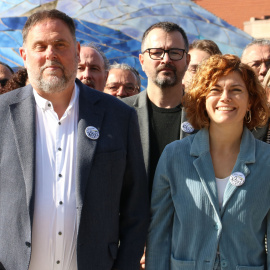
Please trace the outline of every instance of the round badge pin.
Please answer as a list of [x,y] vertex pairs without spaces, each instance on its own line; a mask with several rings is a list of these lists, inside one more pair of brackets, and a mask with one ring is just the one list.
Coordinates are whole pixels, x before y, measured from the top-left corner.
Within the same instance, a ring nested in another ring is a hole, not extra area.
[[99,131],[97,130],[98,129],[92,126],[88,126],[85,130],[86,136],[91,139],[93,140],[97,140],[99,137]]
[[245,177],[243,173],[239,172],[236,172],[232,174],[229,179],[230,183],[235,186],[239,186],[243,185],[245,181]]
[[193,126],[188,122],[186,121],[181,124],[181,128],[184,132],[188,133],[192,133],[194,130]]

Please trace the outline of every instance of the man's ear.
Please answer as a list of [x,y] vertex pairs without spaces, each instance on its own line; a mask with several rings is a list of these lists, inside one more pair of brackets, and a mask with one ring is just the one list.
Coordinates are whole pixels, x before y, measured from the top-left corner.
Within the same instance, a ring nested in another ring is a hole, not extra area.
[[189,65],[191,58],[190,54],[187,53],[186,56],[186,61],[187,67]]
[[141,64],[142,69],[144,72],[144,55],[143,54],[139,54],[139,60]]
[[77,52],[76,55],[77,53],[78,64],[80,61],[80,53],[81,47],[79,42],[77,42],[76,47]]
[[23,47],[20,47],[19,49],[20,55],[24,63],[24,67],[27,68],[26,61],[27,56],[26,51],[27,50]]

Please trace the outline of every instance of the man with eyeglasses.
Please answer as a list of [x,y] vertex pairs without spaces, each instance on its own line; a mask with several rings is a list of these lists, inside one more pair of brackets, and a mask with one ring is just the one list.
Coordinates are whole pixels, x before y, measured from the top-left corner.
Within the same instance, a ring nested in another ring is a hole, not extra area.
[[14,72],[11,67],[10,67],[6,64],[2,62],[0,62],[0,90],[2,90],[6,84],[9,79],[11,78],[14,73]]
[[248,44],[244,50],[243,51],[241,59],[242,62],[249,65],[254,71],[258,77],[259,81],[262,83],[267,73],[267,72],[270,68],[270,40],[262,39],[257,39]]
[[191,81],[193,77],[196,73],[198,67],[201,63],[202,62],[207,59],[211,56],[217,54],[221,55],[222,54],[219,48],[215,42],[211,40],[194,40],[189,46],[190,62],[187,70],[185,74],[183,79],[183,83],[185,88],[185,91],[188,91],[188,88]]
[[120,99],[138,94],[140,92],[141,82],[140,77],[138,71],[129,65],[125,63],[113,63],[109,68],[109,72],[108,76],[104,90],[104,93],[106,93],[114,96]]
[[[191,126],[188,134],[186,128],[181,128],[181,123],[188,127],[189,125],[186,121],[186,117],[182,107],[183,88],[182,84],[182,80],[190,61],[190,55],[188,54],[189,46],[188,40],[185,31],[177,24],[170,22],[159,22],[149,27],[144,33],[142,38],[141,51],[139,58],[142,68],[148,78],[147,89],[137,95],[123,99],[125,103],[135,108],[139,117],[140,132],[143,149],[144,159],[147,173],[148,181],[149,196],[151,197],[152,186],[155,170],[160,156],[165,146],[175,140],[183,138],[193,132]],[[141,266],[144,270],[144,256],[141,261]]]
[[181,123],[186,121],[181,102],[183,94],[182,80],[189,63],[190,59],[188,52],[189,46],[186,34],[180,26],[171,22],[159,22],[149,27],[142,36],[141,52],[139,59],[143,70],[146,74],[148,78],[148,82],[147,89],[137,95],[123,99],[125,103],[135,108],[138,114],[144,158],[148,179],[149,196],[151,196],[152,185],[155,171],[158,160],[163,150],[167,144],[177,139],[181,139],[188,134],[181,129]]
[[[264,39],[256,39],[247,45],[242,54],[241,61],[246,64],[247,64],[253,69],[259,80],[265,87],[264,82],[266,78],[267,73],[270,69],[270,40]],[[268,122],[265,126],[258,128],[254,129],[252,133],[256,138],[265,142],[270,143],[270,117]],[[269,97],[269,88],[266,88],[267,94],[266,98]]]

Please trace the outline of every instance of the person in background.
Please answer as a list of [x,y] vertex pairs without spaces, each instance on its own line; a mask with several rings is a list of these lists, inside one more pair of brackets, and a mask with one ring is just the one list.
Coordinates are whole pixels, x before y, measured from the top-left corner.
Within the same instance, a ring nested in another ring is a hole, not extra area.
[[5,86],[7,82],[12,76],[14,72],[12,68],[6,64],[2,62],[0,62],[0,90],[1,92],[4,86]]
[[[267,124],[260,128],[255,128],[252,132],[255,137],[256,138],[270,144],[270,114],[269,117]],[[269,69],[266,75],[262,84],[265,89],[266,93],[266,98],[268,103],[268,107],[270,107],[270,69]]]
[[83,83],[88,86],[99,91],[103,91],[105,84],[107,79],[109,66],[109,62],[105,55],[102,51],[96,44],[91,43],[89,44],[82,44],[80,54],[80,60],[78,64],[77,77]]
[[21,69],[17,70],[7,82],[3,89],[0,89],[0,94],[2,94],[13,90],[24,86],[28,84],[28,78],[27,69],[25,68],[19,68]]
[[104,90],[105,93],[112,95],[120,99],[138,94],[140,92],[141,84],[140,76],[137,70],[129,65],[125,63],[113,63],[109,68],[109,72],[108,76]]
[[[264,39],[256,39],[246,46],[246,47],[243,51],[241,59],[242,62],[248,64],[254,71],[258,78],[261,83],[265,85],[265,78],[267,73],[270,69],[270,40]],[[256,138],[270,144],[270,117],[264,127],[254,129],[252,133]],[[268,100],[269,92],[266,87],[266,97]]]
[[214,41],[210,40],[194,40],[189,46],[190,62],[187,71],[186,71],[183,79],[183,83],[185,88],[185,91],[188,91],[188,87],[190,83],[198,68],[199,64],[203,61],[207,59],[211,56],[216,54],[220,55],[222,54],[218,46]]
[[255,127],[264,125],[268,117],[268,109],[265,97],[265,92],[251,68],[247,65],[242,63],[238,57],[233,55],[214,55],[202,63],[193,79],[190,90],[184,97],[184,104],[188,118],[193,127],[200,129],[197,133],[182,140],[176,141],[168,145],[163,152],[157,166],[152,193],[151,208],[151,222],[148,236],[146,254],[146,270],[196,270],[207,269],[211,270],[232,269],[270,269],[269,258],[270,254],[265,252],[265,235],[270,231],[270,203],[269,199],[270,187],[269,175],[270,161],[270,146],[254,138],[250,131]]
[[0,166],[0,269],[11,270],[83,270],[87,269],[110,270],[138,270],[145,242],[149,220],[149,209],[146,178],[137,117],[135,110],[113,97],[88,87],[76,78],[77,69],[80,55],[80,44],[76,41],[74,20],[61,11],[53,9],[38,11],[29,16],[22,30],[23,42],[20,53],[28,74],[29,84],[23,87],[0,96],[0,139],[1,143],[0,152],[1,159]]
[[250,43],[246,46],[242,53],[241,60],[243,63],[247,64],[253,69],[255,73],[258,77],[259,81],[262,83],[267,73],[270,68],[270,40],[264,39],[256,39]]

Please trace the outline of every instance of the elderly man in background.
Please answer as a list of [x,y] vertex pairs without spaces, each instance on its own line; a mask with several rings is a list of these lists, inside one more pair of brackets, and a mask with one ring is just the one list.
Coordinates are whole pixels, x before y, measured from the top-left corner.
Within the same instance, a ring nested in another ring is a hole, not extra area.
[[108,76],[104,90],[104,92],[114,96],[120,99],[138,94],[140,91],[141,83],[140,76],[137,70],[125,63],[115,63],[110,66]]
[[[266,94],[267,94],[266,98],[269,98],[269,91],[266,87],[265,81],[267,73],[270,69],[270,40],[262,39],[256,39],[248,44],[245,48],[242,53],[241,62],[242,62],[250,66],[254,71],[257,76],[259,81],[262,83],[266,90]],[[268,123],[264,126],[259,128],[259,127],[253,130],[253,134],[256,138],[265,142],[270,143],[270,117]]]
[[247,45],[243,51],[241,59],[241,63],[242,62],[249,65],[254,71],[258,77],[259,81],[262,83],[267,73],[270,68],[270,40],[264,39],[256,39]]
[[80,57],[80,61],[78,65],[77,77],[81,82],[90,87],[99,91],[103,91],[105,84],[107,79],[109,66],[109,62],[105,55],[100,48],[92,43],[86,44],[81,45]]
[[190,62],[187,70],[184,76],[183,81],[184,86],[186,91],[188,90],[188,87],[191,81],[197,70],[197,69],[201,62],[207,59],[211,56],[216,54],[220,55],[222,54],[219,48],[215,42],[211,40],[194,40],[189,46]]
[[137,117],[134,110],[115,98],[89,88],[76,79],[76,75],[80,52],[80,45],[75,38],[75,25],[72,18],[57,10],[46,10],[36,12],[29,17],[23,29],[23,47],[19,50],[28,73],[30,84],[0,96],[0,139],[1,143],[0,152],[1,159],[0,168],[0,269],[11,270],[83,270],[87,269],[110,270],[138,270],[147,232],[149,208],[145,173]]

